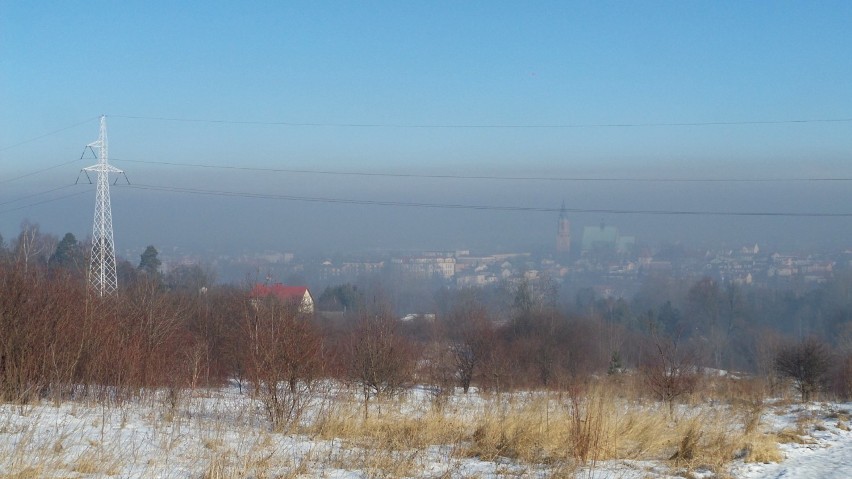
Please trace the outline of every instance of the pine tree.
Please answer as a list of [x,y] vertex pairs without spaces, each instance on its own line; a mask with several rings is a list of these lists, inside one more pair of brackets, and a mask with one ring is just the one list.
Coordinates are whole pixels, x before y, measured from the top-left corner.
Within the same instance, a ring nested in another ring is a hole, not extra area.
[[159,275],[159,267],[161,266],[161,262],[158,257],[158,252],[154,246],[149,245],[142,254],[140,263],[138,268],[147,274],[153,276]]
[[60,267],[70,267],[82,264],[82,253],[78,242],[73,234],[68,232],[57,245],[55,252],[49,259],[49,264]]
[[611,357],[607,372],[608,375],[612,375],[621,373],[623,369],[622,368],[622,363],[619,351],[613,351]]

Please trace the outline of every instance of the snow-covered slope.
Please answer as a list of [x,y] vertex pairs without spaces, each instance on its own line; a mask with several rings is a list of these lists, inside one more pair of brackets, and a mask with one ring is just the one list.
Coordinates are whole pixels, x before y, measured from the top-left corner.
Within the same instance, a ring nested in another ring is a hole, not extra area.
[[[759,464],[734,461],[721,475],[707,469],[684,470],[665,460],[604,460],[584,467],[555,470],[544,464],[526,464],[502,458],[485,459],[459,453],[452,445],[438,445],[419,450],[398,449],[391,451],[360,448],[355,442],[312,436],[270,433],[260,404],[230,388],[181,399],[179,410],[173,409],[167,397],[154,397],[105,406],[96,402],[70,401],[55,406],[48,402],[26,406],[0,405],[0,477],[63,477],[72,478],[105,477],[161,478],[238,477],[325,477],[329,478],[402,477],[492,478],[515,477],[591,477],[603,479],[655,479],[677,477],[704,479],[717,477],[754,478],[852,478],[852,433],[847,429],[852,404],[772,405],[763,416],[763,423],[787,440],[780,447],[785,459],[778,463]],[[475,396],[461,397],[459,406],[475,411],[481,406]]]
[[765,478],[828,479],[852,479],[852,433],[849,429],[848,419],[852,408],[852,403],[840,404],[821,403],[806,407],[792,406],[776,411],[781,414],[767,414],[766,419],[775,431],[784,431],[792,442],[781,443],[780,447],[785,458],[782,462],[765,464],[736,464],[732,470],[732,475],[737,478],[750,479]]

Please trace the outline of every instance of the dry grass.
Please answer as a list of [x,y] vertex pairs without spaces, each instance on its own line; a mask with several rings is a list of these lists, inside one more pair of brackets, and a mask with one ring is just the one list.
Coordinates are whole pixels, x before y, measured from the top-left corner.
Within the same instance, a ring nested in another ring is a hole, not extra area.
[[368,477],[375,478],[417,477],[422,459],[422,451],[415,450],[399,451],[355,447],[342,449],[331,456],[330,460],[325,463],[323,467],[330,467],[345,470],[359,470]]
[[289,474],[281,473],[271,474],[270,471],[272,467],[271,459],[271,455],[259,455],[255,453],[242,454],[242,452],[236,452],[228,450],[223,452],[212,452],[207,459],[208,463],[201,475],[202,479],[226,479],[250,477],[260,478],[271,477],[278,477],[282,478],[291,477]]
[[371,413],[368,418],[364,420],[362,405],[350,397],[343,396],[338,398],[331,407],[327,408],[300,431],[305,434],[327,440],[340,439],[350,441],[359,446],[392,450],[420,449],[433,445],[454,444],[464,437],[469,421],[446,410],[438,411],[425,404],[421,405],[405,400],[374,400],[376,412]]
[[18,471],[5,474],[0,474],[0,479],[38,479],[42,478],[44,473],[44,469],[40,467],[28,467]]
[[357,403],[342,401],[315,422],[309,432],[322,438],[343,440],[360,451],[382,451],[387,454],[371,455],[359,463],[357,454],[345,460],[362,464],[376,474],[394,465],[398,467],[415,461],[401,453],[421,450],[432,445],[450,446],[457,458],[472,457],[487,461],[512,460],[519,464],[540,465],[564,471],[593,466],[599,461],[612,459],[671,460],[674,465],[688,468],[701,466],[719,470],[737,457],[760,462],[779,460],[776,437],[761,431],[760,418],[763,413],[762,401],[740,401],[738,406],[694,406],[682,409],[673,420],[668,409],[657,403],[643,403],[624,396],[624,390],[599,383],[582,392],[495,396],[488,399],[476,410],[451,403],[439,412],[429,409],[412,411],[406,402],[384,402],[379,413],[365,421]]
[[89,449],[85,451],[77,457],[73,464],[72,471],[85,475],[96,474],[105,474],[110,476],[114,476],[120,472],[120,460],[114,457],[110,454],[102,451]]
[[[687,472],[703,466],[724,474],[725,466],[736,458],[759,463],[781,460],[777,442],[802,439],[803,430],[767,434],[762,426],[763,402],[743,396],[726,404],[695,404],[676,408],[672,417],[668,407],[633,393],[629,384],[600,382],[566,392],[538,392],[494,395],[487,397],[453,395],[439,411],[427,400],[415,396],[373,401],[367,420],[355,391],[338,390],[317,399],[315,409],[294,429],[295,436],[270,433],[262,412],[243,398],[238,409],[229,404],[192,405],[190,400],[181,401],[168,421],[152,403],[149,412],[132,413],[132,408],[103,409],[69,408],[82,428],[47,437],[34,435],[36,417],[29,428],[6,420],[0,434],[15,434],[19,441],[9,457],[0,457],[1,478],[41,477],[48,473],[76,477],[84,475],[120,476],[126,468],[140,465],[161,471],[173,457],[196,457],[195,476],[213,479],[236,477],[307,477],[334,474],[334,470],[358,471],[369,477],[415,477],[424,474],[425,464],[431,467],[430,477],[460,477],[466,460],[473,458],[493,462],[496,477],[525,477],[533,473],[550,477],[568,477],[594,469],[603,460],[655,460]],[[148,421],[150,430],[144,443],[118,444],[107,433],[125,428],[128,414],[137,414],[131,422]],[[802,417],[800,429],[814,425],[811,418]]]
[[779,436],[773,434],[766,433],[751,435],[745,438],[745,447],[743,451],[743,459],[747,462],[763,463],[778,462],[782,461],[784,457],[778,447],[780,440]]
[[807,444],[808,442],[799,430],[790,428],[784,428],[776,434],[777,439],[779,443],[785,443]]
[[202,474],[202,479],[225,479],[235,477],[234,471],[229,470],[232,468],[231,461],[227,454],[215,454],[210,457],[208,466]]

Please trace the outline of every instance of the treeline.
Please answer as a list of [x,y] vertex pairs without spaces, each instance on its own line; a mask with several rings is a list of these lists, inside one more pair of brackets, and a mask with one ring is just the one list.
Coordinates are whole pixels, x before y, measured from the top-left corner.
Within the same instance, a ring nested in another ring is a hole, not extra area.
[[584,314],[598,315],[607,321],[623,325],[629,329],[656,328],[668,336],[701,343],[706,353],[705,365],[711,368],[765,374],[772,368],[775,351],[784,343],[812,338],[822,341],[842,355],[852,353],[852,271],[837,269],[833,278],[822,284],[792,284],[783,289],[721,282],[707,277],[686,280],[664,276],[650,277],[645,280],[636,295],[629,300],[597,299],[588,292],[578,294],[575,303],[568,308]]
[[[300,312],[300,305],[282,302],[273,297],[252,298],[247,287],[213,284],[211,276],[200,267],[186,267],[161,276],[153,247],[142,254],[139,266],[122,262],[119,293],[102,298],[87,286],[87,246],[68,236],[50,243],[39,232],[25,229],[17,239],[0,248],[0,401],[26,402],[39,398],[60,399],[82,394],[118,398],[157,388],[180,390],[217,386],[232,380],[262,399],[273,425],[285,424],[300,414],[309,389],[326,377],[357,387],[363,395],[366,415],[370,399],[422,384],[439,400],[459,389],[475,387],[497,392],[523,388],[567,389],[592,377],[641,377],[650,394],[669,403],[692,391],[705,368],[714,367],[756,374],[770,388],[781,388],[787,376],[806,399],[823,389],[844,397],[852,396],[852,356],[845,333],[852,307],[852,281],[843,274],[831,283],[795,294],[803,328],[779,332],[771,323],[752,321],[758,312],[790,303],[787,294],[743,289],[705,279],[686,285],[659,278],[630,302],[579,295],[568,308],[554,296],[554,288],[539,289],[527,283],[500,290],[439,290],[434,294],[435,314],[401,322],[381,284],[331,287],[319,301],[341,311],[334,314]],[[816,335],[807,311],[820,315],[824,336]]]

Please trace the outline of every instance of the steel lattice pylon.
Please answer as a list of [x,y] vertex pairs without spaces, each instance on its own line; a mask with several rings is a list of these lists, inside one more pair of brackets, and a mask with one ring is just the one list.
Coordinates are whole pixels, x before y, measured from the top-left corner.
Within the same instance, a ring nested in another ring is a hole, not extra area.
[[116,260],[113,231],[109,185],[109,173],[123,174],[125,172],[108,164],[108,146],[106,124],[106,116],[100,116],[100,134],[98,140],[87,145],[87,149],[93,151],[98,159],[98,164],[83,169],[84,172],[97,172],[96,187],[96,203],[95,207],[89,280],[92,287],[102,296],[114,293],[117,289]]

